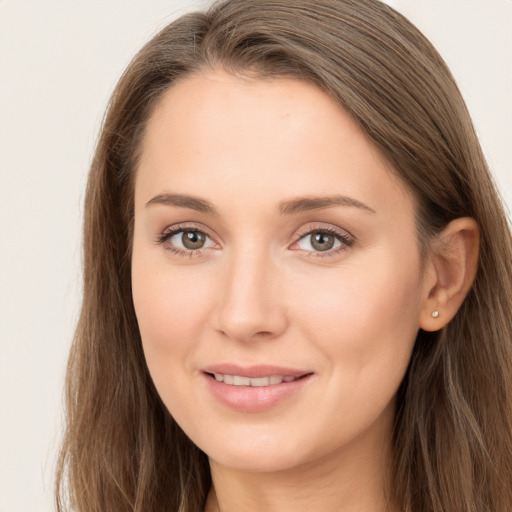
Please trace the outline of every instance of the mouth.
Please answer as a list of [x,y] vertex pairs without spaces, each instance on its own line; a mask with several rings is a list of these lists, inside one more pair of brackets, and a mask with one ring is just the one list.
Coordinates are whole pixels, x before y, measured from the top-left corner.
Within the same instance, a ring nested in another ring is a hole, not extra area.
[[233,386],[258,387],[266,387],[274,385],[278,385],[283,383],[288,383],[305,378],[311,374],[309,373],[297,376],[290,376],[274,375],[262,377],[247,377],[247,376],[205,372],[209,377],[214,379],[218,382]]
[[245,413],[257,413],[267,411],[280,404],[295,403],[288,401],[302,395],[304,389],[308,388],[314,377],[314,372],[292,368],[288,368],[271,365],[243,366],[228,363],[213,365],[201,370],[210,393],[222,404],[233,410]]

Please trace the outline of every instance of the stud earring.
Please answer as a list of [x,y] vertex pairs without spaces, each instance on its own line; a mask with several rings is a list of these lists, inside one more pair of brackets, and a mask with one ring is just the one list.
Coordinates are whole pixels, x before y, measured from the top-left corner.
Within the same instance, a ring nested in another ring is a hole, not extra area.
[[434,318],[438,318],[439,316],[439,312],[436,308],[432,313],[432,317]]

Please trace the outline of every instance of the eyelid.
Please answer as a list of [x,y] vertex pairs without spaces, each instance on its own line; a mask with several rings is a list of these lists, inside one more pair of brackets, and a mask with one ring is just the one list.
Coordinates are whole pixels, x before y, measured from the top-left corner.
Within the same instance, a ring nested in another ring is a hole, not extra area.
[[175,233],[181,231],[198,231],[203,233],[207,235],[211,238],[215,238],[210,229],[202,224],[197,222],[190,222],[186,221],[175,224],[169,225],[162,230],[158,235],[158,239],[166,237],[171,233]]
[[341,228],[331,224],[317,222],[318,223],[309,224],[298,229],[295,233],[294,237],[300,238],[313,232],[325,232],[334,234],[344,238],[350,239],[355,241],[355,236],[351,234],[348,230]]
[[[181,232],[199,232],[205,234],[217,247],[219,245],[215,238],[211,233],[209,229],[200,224],[189,222],[182,223],[171,225],[165,228],[162,232],[158,234],[155,240],[156,244],[164,245],[175,235]],[[213,247],[205,247],[193,250],[189,249],[185,250],[174,246],[169,245],[166,249],[174,253],[182,256],[184,255],[188,256],[199,255],[204,251]]]
[[[293,250],[300,251],[314,257],[323,257],[334,256],[346,250],[352,246],[356,239],[349,231],[330,224],[315,223],[315,224],[304,226],[297,230],[294,235],[295,241],[288,247]],[[156,238],[155,243],[163,245],[173,236],[180,232],[195,231],[200,232],[207,236],[217,247],[218,249],[219,245],[215,237],[206,226],[192,222],[184,222],[166,227]],[[334,236],[342,245],[338,247],[324,251],[319,251],[307,250],[295,247],[304,237],[315,233],[325,233]],[[184,250],[179,247],[170,246],[165,248],[176,254],[190,256],[199,255],[206,250],[213,247],[205,247],[193,250],[191,249]]]
[[[356,239],[351,233],[344,229],[332,225],[320,224],[315,224],[302,227],[296,231],[295,236],[296,239],[290,247],[293,250],[301,251],[306,253],[310,256],[317,257],[324,257],[335,256],[351,247],[355,243]],[[293,248],[295,246],[305,237],[315,233],[325,233],[334,236],[342,245],[336,248],[324,251],[314,251],[301,249],[297,247]]]

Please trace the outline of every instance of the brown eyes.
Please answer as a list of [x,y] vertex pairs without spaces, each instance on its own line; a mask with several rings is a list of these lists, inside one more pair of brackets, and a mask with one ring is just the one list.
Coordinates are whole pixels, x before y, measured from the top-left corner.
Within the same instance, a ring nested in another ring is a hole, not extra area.
[[176,227],[176,228],[166,231],[158,238],[157,242],[164,245],[166,249],[177,254],[190,256],[203,249],[215,246],[216,245],[206,233],[200,230],[191,228]]
[[307,236],[303,238],[310,239],[309,243],[313,249],[321,252],[329,250],[333,248],[338,240],[333,235],[325,233],[314,233]]
[[184,231],[181,235],[181,243],[186,249],[193,250],[197,250],[203,248],[206,242],[207,238],[207,234],[197,231]]
[[[303,251],[315,256],[325,255],[334,255],[343,250],[353,245],[354,239],[345,232],[339,232],[331,228],[323,228],[311,230],[303,234],[298,234],[299,240],[292,245],[290,249]],[[200,254],[201,250],[218,246],[204,231],[197,229],[177,226],[165,232],[159,237],[157,241],[165,246],[170,251],[181,256],[192,256],[196,254]]]
[[300,238],[291,248],[301,250],[309,253],[315,256],[326,256],[335,255],[344,250],[352,246],[354,242],[354,238],[345,231],[331,228],[319,228],[315,229],[311,229],[307,232],[303,234],[299,234]]

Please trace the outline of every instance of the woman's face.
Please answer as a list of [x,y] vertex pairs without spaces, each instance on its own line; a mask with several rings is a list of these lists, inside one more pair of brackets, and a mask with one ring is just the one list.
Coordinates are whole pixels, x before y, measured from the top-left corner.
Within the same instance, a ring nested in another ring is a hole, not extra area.
[[148,123],[135,189],[135,218],[132,269],[134,303],[148,367],[163,402],[187,435],[216,463],[240,469],[267,471],[290,468],[327,457],[347,456],[351,451],[375,453],[388,441],[394,414],[394,396],[407,368],[419,324],[420,312],[428,292],[423,282],[412,198],[392,174],[386,161],[353,121],[326,94],[309,84],[294,79],[248,80],[219,72],[185,78],[166,93]]

